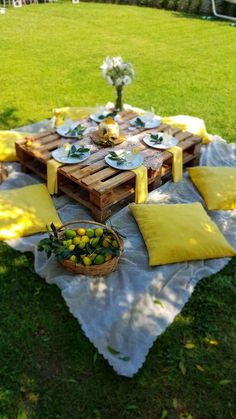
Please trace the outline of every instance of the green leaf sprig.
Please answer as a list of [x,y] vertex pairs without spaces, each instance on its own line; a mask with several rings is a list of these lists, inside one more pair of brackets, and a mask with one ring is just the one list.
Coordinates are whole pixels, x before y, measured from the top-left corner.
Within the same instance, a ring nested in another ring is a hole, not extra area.
[[62,241],[58,238],[58,234],[56,228],[52,222],[50,226],[52,231],[49,232],[49,237],[41,240],[38,245],[38,250],[41,251],[45,251],[47,255],[48,259],[54,253],[56,258],[59,262],[60,261],[69,257],[70,253],[69,249],[64,245],[63,245]]
[[111,160],[116,161],[117,165],[121,165],[125,163],[126,163],[126,161],[125,157],[121,157],[123,156],[123,154],[119,155],[115,152],[111,151],[109,157],[107,157]]
[[70,158],[75,158],[82,159],[84,157],[84,153],[89,152],[90,150],[89,148],[79,147],[81,148],[76,148],[75,144],[74,146],[73,144],[72,146],[68,153],[67,157]]
[[152,134],[151,132],[150,137],[150,143],[151,141],[154,145],[161,144],[163,141],[163,136],[160,134]]
[[135,126],[139,128],[143,128],[145,127],[145,123],[143,122],[141,118],[137,117],[134,122]]
[[83,134],[86,128],[86,127],[81,124],[79,124],[74,128],[70,128],[65,134],[65,135],[69,135],[73,137],[81,137]]
[[100,120],[101,121],[109,117],[110,117],[114,118],[117,114],[118,113],[114,111],[112,112],[105,114],[107,115],[102,114],[97,117],[99,121]]

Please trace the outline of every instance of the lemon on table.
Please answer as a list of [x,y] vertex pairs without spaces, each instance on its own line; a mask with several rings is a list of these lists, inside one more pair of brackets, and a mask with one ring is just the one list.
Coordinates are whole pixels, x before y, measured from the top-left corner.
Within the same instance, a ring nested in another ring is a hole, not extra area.
[[68,142],[67,142],[63,144],[63,148],[67,151],[70,150],[71,146]]
[[139,154],[140,150],[141,149],[137,146],[133,146],[131,150],[132,154],[137,155],[135,154]]
[[73,255],[69,258],[72,262],[76,263],[77,261],[77,257],[74,255]]
[[103,255],[99,254],[98,254],[94,260],[94,264],[99,265],[104,263],[105,259],[105,257]]
[[84,228],[81,228],[77,229],[77,234],[80,236],[84,236],[86,234],[86,230]]
[[27,140],[25,144],[27,148],[28,146],[28,148],[32,147],[33,143],[32,140]]

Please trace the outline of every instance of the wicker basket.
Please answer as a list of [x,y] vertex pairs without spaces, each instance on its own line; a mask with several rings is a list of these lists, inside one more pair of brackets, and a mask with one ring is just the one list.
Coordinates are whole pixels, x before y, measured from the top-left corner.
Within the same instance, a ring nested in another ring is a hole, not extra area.
[[[58,233],[58,236],[62,235],[64,228],[70,226],[77,224],[80,226],[85,224],[90,225],[92,224],[98,227],[105,229],[111,233],[117,241],[119,245],[120,252],[119,256],[115,256],[111,259],[104,263],[100,265],[94,265],[86,266],[79,263],[75,263],[67,259],[60,261],[61,266],[62,266],[68,271],[72,273],[76,273],[83,274],[89,276],[101,276],[106,275],[111,272],[116,270],[119,260],[123,251],[123,241],[119,235],[111,228],[103,224],[97,222],[91,221],[85,221],[80,220],[78,221],[71,221],[62,225],[61,227],[57,229]],[[72,230],[76,230],[75,228],[71,228]]]

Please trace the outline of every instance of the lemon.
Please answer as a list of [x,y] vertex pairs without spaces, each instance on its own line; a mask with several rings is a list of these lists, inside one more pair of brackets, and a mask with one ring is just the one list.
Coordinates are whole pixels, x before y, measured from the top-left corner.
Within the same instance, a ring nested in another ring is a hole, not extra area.
[[68,239],[72,239],[76,236],[76,232],[74,230],[68,229],[69,230],[65,230],[64,233],[65,237]]
[[70,144],[66,142],[66,143],[63,144],[63,148],[66,150],[70,150],[71,146]]
[[72,245],[69,245],[68,249],[71,251],[73,251],[75,249],[75,245],[74,244],[70,244]]
[[86,245],[86,243],[82,241],[81,240],[79,244],[78,245],[78,246],[80,249],[84,249]]
[[100,254],[96,256],[94,260],[94,264],[99,265],[104,263],[105,259],[106,258],[102,255]]
[[103,229],[102,228],[99,228],[95,229],[95,236],[97,237],[101,237],[103,234]]
[[111,243],[110,238],[109,240],[107,236],[106,238],[104,238],[102,242],[102,246],[108,248],[109,247]]
[[89,243],[90,239],[87,235],[85,235],[81,237],[81,241],[85,243]]
[[111,242],[113,248],[117,249],[119,246],[117,240],[113,240],[112,243]]
[[114,257],[110,254],[107,254],[105,257],[105,261],[108,261]]
[[77,234],[80,236],[84,236],[86,234],[86,230],[84,228],[80,228],[77,230]]
[[96,257],[98,255],[95,253],[93,253],[89,256],[92,262]]
[[134,146],[133,148],[132,146],[131,152],[132,150],[132,154],[137,155],[135,154],[139,154],[140,150],[140,148],[136,146]]
[[90,238],[94,237],[94,230],[95,229],[89,228],[87,229],[86,230],[86,235]]
[[73,240],[73,244],[76,245],[78,245],[80,243],[81,239],[80,237],[76,236]]
[[85,266],[90,266],[92,263],[92,259],[91,261],[90,257],[86,256],[84,257],[83,258],[83,262]]
[[69,247],[72,243],[72,239],[68,240],[66,240],[66,246]]
[[28,148],[32,147],[33,142],[30,140],[29,139],[26,143],[26,147],[28,147]]
[[97,238],[94,238],[90,239],[90,244],[94,247],[96,247],[99,241],[99,238],[95,237]]
[[77,261],[77,259],[75,255],[73,255],[69,258],[72,262],[76,263]]

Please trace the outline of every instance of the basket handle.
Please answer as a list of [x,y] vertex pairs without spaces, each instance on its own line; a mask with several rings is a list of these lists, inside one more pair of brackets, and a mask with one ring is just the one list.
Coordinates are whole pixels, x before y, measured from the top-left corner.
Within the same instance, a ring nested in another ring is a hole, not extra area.
[[65,227],[74,224],[91,224],[103,227],[104,228],[105,228],[113,234],[120,245],[121,247],[121,243],[122,243],[117,233],[108,226],[91,220],[92,221],[75,220],[77,221],[71,221],[63,224],[56,230],[59,232]]

